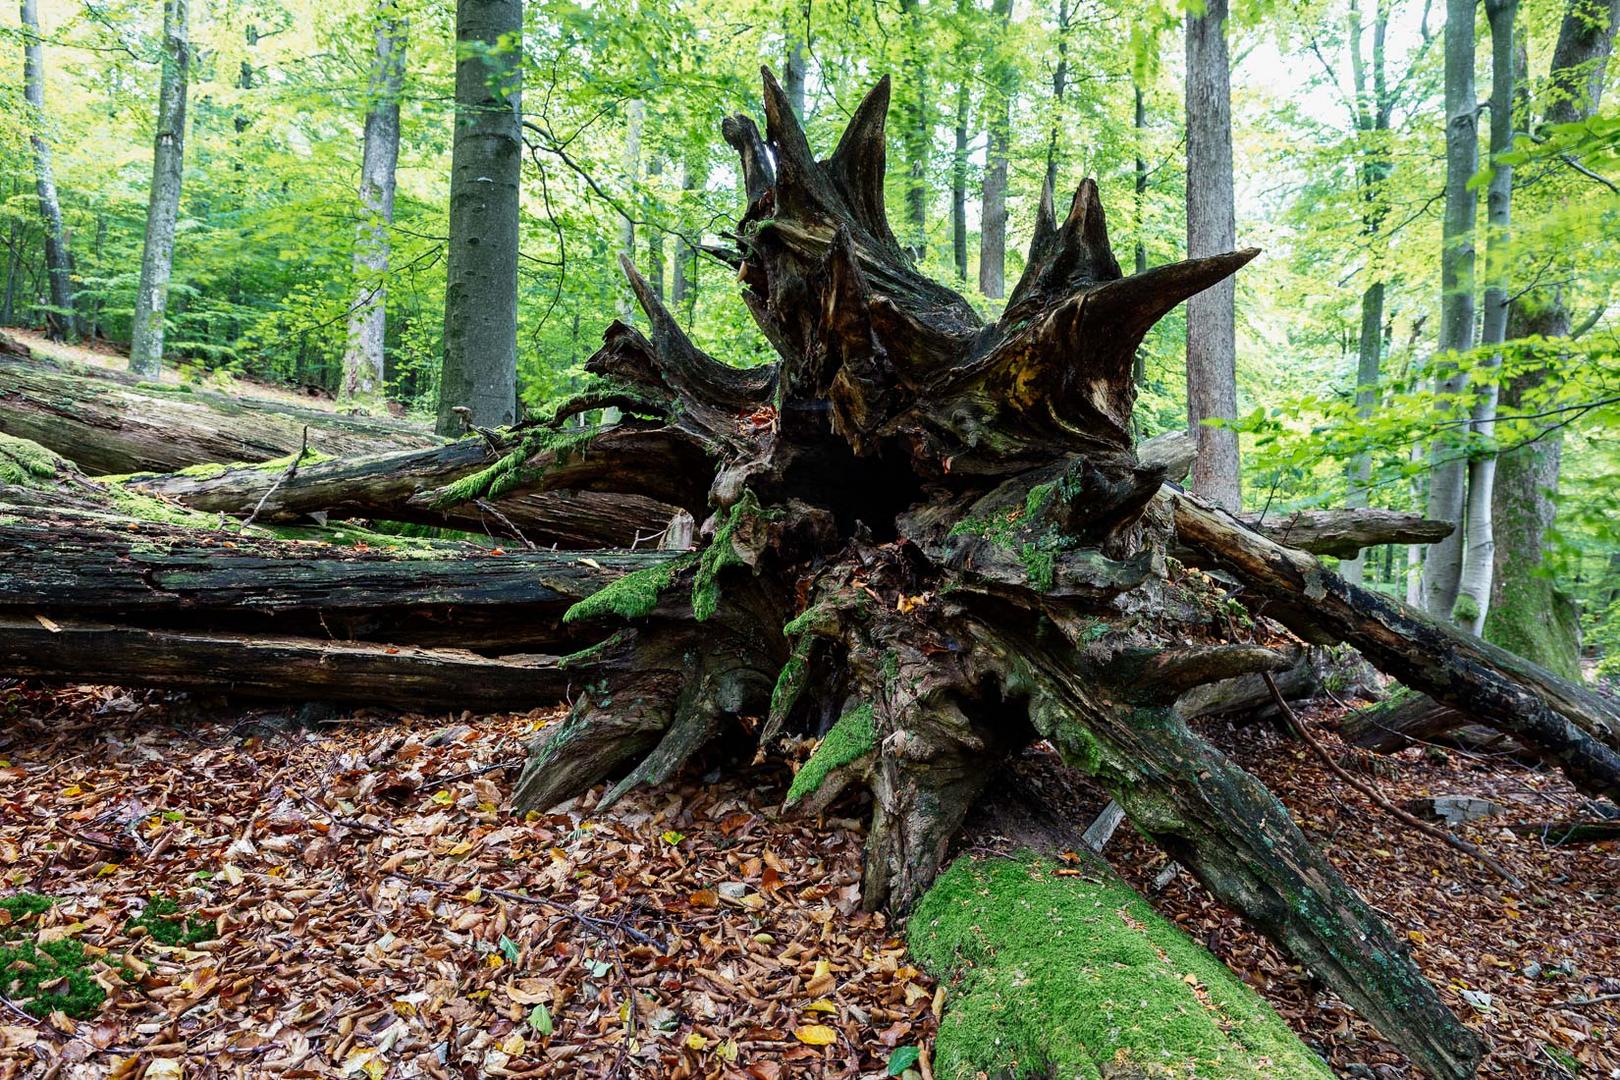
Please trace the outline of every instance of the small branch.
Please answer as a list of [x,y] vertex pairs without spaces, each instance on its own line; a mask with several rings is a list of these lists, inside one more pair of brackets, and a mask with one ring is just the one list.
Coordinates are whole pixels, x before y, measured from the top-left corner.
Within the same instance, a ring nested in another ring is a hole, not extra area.
[[1422,834],[1441,841],[1473,858],[1505,880],[1515,889],[1524,890],[1526,885],[1501,863],[1477,846],[1440,828],[1421,821],[1397,806],[1369,784],[1345,770],[1305,726],[1283,696],[1269,672],[1262,672],[1262,677],[1275,703],[1293,731],[1337,777],[1374,801],[1378,806],[1397,820]]

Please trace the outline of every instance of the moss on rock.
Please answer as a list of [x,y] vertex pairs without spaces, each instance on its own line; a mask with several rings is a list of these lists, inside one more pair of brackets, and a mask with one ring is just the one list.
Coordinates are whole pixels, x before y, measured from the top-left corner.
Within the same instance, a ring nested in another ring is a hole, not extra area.
[[959,859],[936,882],[909,918],[909,946],[921,966],[952,985],[936,1042],[933,1073],[942,1080],[962,1080],[983,1075],[1074,1078],[1153,1077],[1227,1080],[1331,1078],[1332,1072],[1292,1032],[1263,999],[1105,868],[1093,864],[1079,874],[1059,875],[1060,864],[1028,854],[1017,858]]

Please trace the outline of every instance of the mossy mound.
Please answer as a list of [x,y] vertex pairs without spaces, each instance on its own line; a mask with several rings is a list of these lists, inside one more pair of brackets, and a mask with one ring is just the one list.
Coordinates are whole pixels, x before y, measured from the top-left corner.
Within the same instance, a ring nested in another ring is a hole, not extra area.
[[38,443],[0,433],[0,483],[31,487],[37,487],[71,467],[63,458]]
[[42,1019],[57,1011],[75,1019],[84,1019],[97,1015],[106,999],[106,991],[95,978],[90,958],[83,943],[66,937],[40,944],[36,942],[40,917],[55,904],[54,898],[28,893],[17,893],[0,900],[0,979],[0,993],[31,1015]]
[[1042,857],[958,859],[937,881],[910,917],[907,940],[920,965],[952,985],[936,1042],[933,1073],[942,1080],[965,1080],[979,1075],[1099,1080],[1170,1077],[1215,1080],[1331,1078],[1333,1073],[1290,1030],[1265,1001],[1104,867],[1084,862],[1078,871]]
[[819,790],[831,772],[855,761],[876,747],[876,734],[872,705],[863,704],[843,714],[817,746],[814,752],[795,775],[787,796],[787,804],[791,806]]
[[150,898],[142,914],[128,923],[126,929],[131,932],[142,927],[152,939],[165,946],[187,946],[218,937],[214,921],[179,915],[179,905],[171,899],[155,896]]

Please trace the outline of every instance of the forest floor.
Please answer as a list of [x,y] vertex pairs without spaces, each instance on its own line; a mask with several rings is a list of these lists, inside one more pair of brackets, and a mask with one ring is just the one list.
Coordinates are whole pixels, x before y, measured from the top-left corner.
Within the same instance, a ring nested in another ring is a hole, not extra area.
[[[467,718],[358,714],[324,725],[152,693],[88,687],[49,692],[0,688],[0,895],[24,890],[57,899],[43,914],[0,910],[0,941],[79,942],[71,957],[113,989],[104,1004],[82,998],[83,1018],[36,1019],[0,1001],[0,1076],[299,1076],[748,1077],[881,1076],[894,1049],[917,1045],[925,1069],[943,990],[911,966],[895,926],[858,910],[860,807],[821,822],[779,818],[786,769],[740,766],[627,798],[606,816],[591,813],[593,797],[520,820],[501,811],[526,739],[561,712]],[[1334,781],[1304,749],[1263,732],[1210,732],[1276,790],[1354,885],[1386,915],[1449,1002],[1494,1045],[1484,1073],[1494,1077],[1612,1076],[1620,1061],[1620,853],[1614,846],[1558,849],[1481,822],[1464,829],[1528,882],[1517,895],[1440,843],[1413,834]],[[1409,1075],[1395,1052],[1182,874],[1152,900],[1258,988],[1341,1075],[1386,1080]],[[1415,752],[1378,760],[1374,781],[1393,799],[1468,793],[1508,806],[1507,821],[1563,818],[1577,800],[1561,780],[1511,763]],[[1081,819],[1103,798],[1037,748],[1022,761],[1018,777]],[[1165,857],[1125,827],[1107,850],[1111,862],[1147,893]]]
[[[190,384],[228,395],[264,400],[314,409],[337,411],[340,407],[333,396],[313,387],[301,388],[282,381],[264,381],[218,369],[205,373],[195,368],[188,369],[183,362],[178,365],[165,364],[155,381],[174,386]],[[60,363],[114,372],[125,372],[128,365],[128,349],[100,340],[80,343],[52,342],[43,332],[21,327],[0,327],[0,331],[26,346],[33,355]]]

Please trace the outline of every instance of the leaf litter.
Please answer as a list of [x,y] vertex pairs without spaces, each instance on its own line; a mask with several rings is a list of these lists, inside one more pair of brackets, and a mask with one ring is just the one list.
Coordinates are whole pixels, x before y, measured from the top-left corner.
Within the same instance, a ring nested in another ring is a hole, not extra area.
[[[462,718],[374,715],[307,731],[277,714],[209,709],[178,696],[89,687],[49,692],[0,687],[0,895],[51,898],[0,905],[0,931],[78,945],[106,1003],[87,1018],[0,1001],[0,1077],[454,1077],[929,1077],[934,1025],[950,994],[914,967],[887,919],[859,911],[860,806],[821,822],[779,816],[787,771],[741,766],[626,797],[606,816],[592,813],[600,793],[521,819],[504,809],[524,743],[561,711]],[[1558,849],[1483,820],[1463,827],[1531,885],[1521,896],[1433,840],[1406,831],[1331,777],[1303,748],[1256,731],[1207,733],[1277,792],[1306,831],[1386,917],[1454,1008],[1493,1045],[1481,1074],[1494,1077],[1616,1076],[1620,1023],[1620,856],[1614,844]],[[1344,1076],[1389,1080],[1416,1075],[1391,1046],[1182,873],[1155,892],[1164,854],[1124,829],[1106,854],[1126,878],[1259,991]],[[1391,799],[1476,794],[1532,817],[1564,818],[1579,800],[1559,777],[1503,760],[1411,751],[1396,758],[1362,759],[1317,727],[1347,767],[1368,766]],[[1101,806],[1098,791],[1036,747],[1019,769],[1078,820]]]

